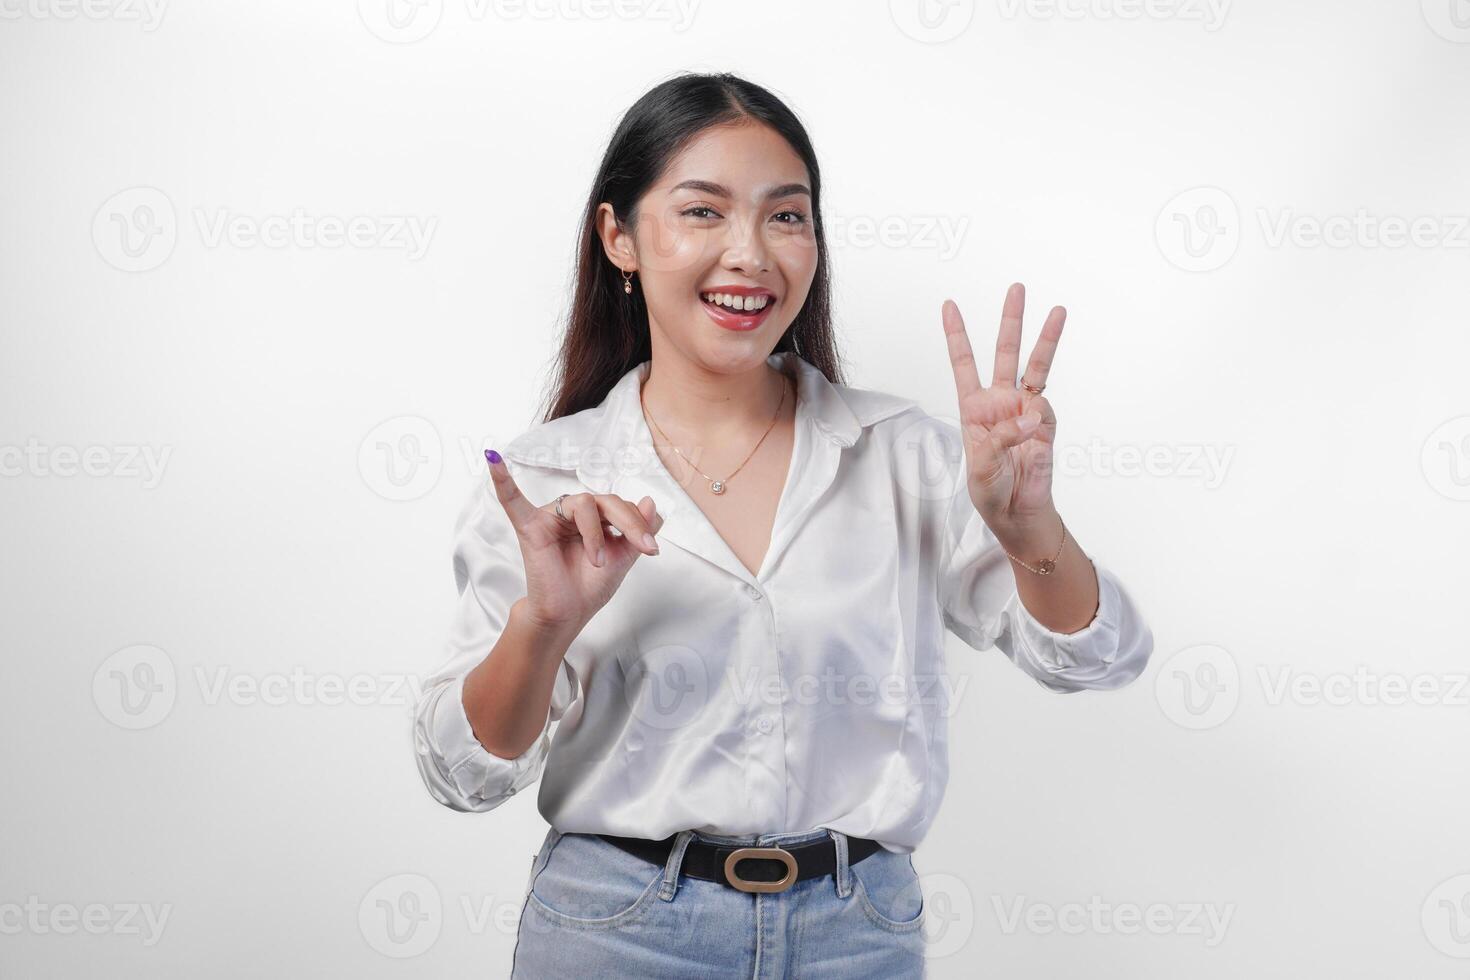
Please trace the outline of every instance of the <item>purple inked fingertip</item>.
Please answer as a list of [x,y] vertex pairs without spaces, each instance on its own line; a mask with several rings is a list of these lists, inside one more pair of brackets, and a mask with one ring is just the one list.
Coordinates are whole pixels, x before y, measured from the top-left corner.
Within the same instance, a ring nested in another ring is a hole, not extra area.
[[488,463],[493,464],[497,464],[502,462],[502,458],[499,453],[492,449],[487,449],[484,454]]

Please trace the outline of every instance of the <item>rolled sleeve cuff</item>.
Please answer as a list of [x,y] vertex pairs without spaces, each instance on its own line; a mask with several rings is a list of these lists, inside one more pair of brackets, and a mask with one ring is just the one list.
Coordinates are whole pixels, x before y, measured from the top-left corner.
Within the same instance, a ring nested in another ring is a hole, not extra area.
[[486,750],[476,738],[464,708],[462,698],[463,678],[459,677],[444,686],[431,707],[429,733],[433,743],[432,752],[444,765],[442,790],[451,795],[450,805],[463,804],[458,808],[480,810],[494,807],[535,780],[548,747],[548,737],[544,732],[524,753],[513,759],[502,758]]
[[1099,586],[1099,603],[1093,618],[1088,625],[1073,633],[1063,633],[1051,630],[1037,620],[1026,607],[1017,590],[1012,592],[1004,608],[1006,618],[1014,625],[1017,638],[1024,648],[1023,654],[1046,675],[1054,675],[1061,686],[1071,689],[1081,685],[1088,686],[1107,677],[1120,650],[1120,616],[1122,605],[1117,584],[1110,573],[1093,562]]

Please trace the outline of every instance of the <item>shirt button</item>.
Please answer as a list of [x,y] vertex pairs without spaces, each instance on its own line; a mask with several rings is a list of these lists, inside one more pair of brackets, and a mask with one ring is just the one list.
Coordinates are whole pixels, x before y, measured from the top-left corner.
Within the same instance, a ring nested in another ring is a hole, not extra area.
[[747,586],[746,592],[753,601],[759,601],[762,597],[760,590],[752,586]]
[[757,725],[761,733],[769,733],[774,726],[773,718],[766,716],[762,716],[758,721]]

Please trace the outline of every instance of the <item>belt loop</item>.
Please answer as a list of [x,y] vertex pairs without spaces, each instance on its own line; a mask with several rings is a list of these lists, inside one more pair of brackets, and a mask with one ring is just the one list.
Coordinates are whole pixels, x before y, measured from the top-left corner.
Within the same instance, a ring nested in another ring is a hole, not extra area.
[[834,841],[836,862],[834,876],[836,884],[837,896],[842,899],[846,899],[850,891],[850,877],[848,855],[848,837],[843,833],[829,828],[828,832]]
[[658,896],[662,900],[666,902],[673,900],[677,890],[679,873],[682,863],[683,856],[694,833],[692,830],[684,830],[677,834],[666,863],[663,877]]

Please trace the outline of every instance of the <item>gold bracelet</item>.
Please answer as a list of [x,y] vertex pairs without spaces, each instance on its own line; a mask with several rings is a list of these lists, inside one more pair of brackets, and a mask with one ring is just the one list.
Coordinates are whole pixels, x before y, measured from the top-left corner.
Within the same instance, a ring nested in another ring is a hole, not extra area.
[[1041,559],[1038,567],[1033,567],[1006,551],[1007,556],[1027,570],[1039,575],[1050,575],[1056,567],[1056,561],[1060,556],[1067,537],[1065,523],[1058,516],[1062,527],[1062,540],[1058,548],[1056,555],[1049,559],[1045,558]]

